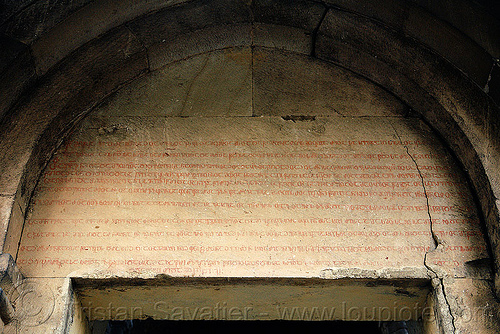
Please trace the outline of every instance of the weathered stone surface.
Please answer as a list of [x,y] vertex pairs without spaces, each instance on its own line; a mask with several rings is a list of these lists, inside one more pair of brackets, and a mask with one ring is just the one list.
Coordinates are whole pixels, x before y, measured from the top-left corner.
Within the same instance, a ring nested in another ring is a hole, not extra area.
[[0,31],[29,45],[40,36],[76,11],[91,1],[89,0],[64,0],[58,1],[42,0],[33,1],[30,5],[25,7],[12,16],[7,22],[0,26]]
[[[484,126],[484,117],[480,117],[477,113],[487,113],[485,98],[477,88],[452,68],[450,64],[422,48],[413,40],[391,30],[372,20],[350,13],[330,9],[320,29],[320,37],[324,36],[345,47],[352,47],[354,52],[365,53],[392,68],[383,70],[394,80],[401,76],[402,84],[406,82],[415,84],[421,87],[452,113],[455,121],[467,131],[470,138],[480,152],[485,144],[475,138],[479,136],[479,129]],[[321,56],[326,54],[326,46],[324,40],[321,44]],[[330,49],[334,58],[337,51],[334,44]],[[467,123],[469,127],[465,127],[463,123]],[[344,59],[339,62],[343,63]]]
[[451,26],[429,13],[418,7],[411,7],[408,17],[405,21],[403,31],[409,35],[414,37],[431,48],[458,68],[477,84],[482,87],[486,84],[493,61],[491,55],[481,47],[474,41],[455,28]]
[[[387,0],[376,2],[365,2],[345,0],[328,0],[328,4],[361,14],[377,20],[397,31],[403,32],[423,43],[458,67],[480,86],[484,86],[488,76],[489,67],[492,62],[491,56],[472,39],[456,28],[420,7],[405,1]],[[472,63],[469,59],[475,59]]]
[[7,234],[7,231],[14,201],[14,195],[3,195],[1,196],[0,197],[0,236],[1,244],[0,246],[3,246],[4,241]]
[[253,70],[254,94],[254,112],[255,116],[266,115],[325,115],[348,116],[405,116],[408,111],[405,105],[384,90],[368,81],[348,71],[308,57],[278,51],[256,48],[254,52]]
[[161,42],[148,47],[148,57],[150,69],[155,70],[173,62],[211,51],[237,47],[249,46],[252,45],[252,27],[249,23],[239,25],[224,25],[205,28],[181,35],[170,41],[165,40]]
[[[339,24],[340,29],[349,28],[342,31],[339,38],[329,45],[327,40],[333,38],[324,33],[317,41],[324,42],[321,57],[335,61],[339,64],[354,69],[361,69],[360,73],[368,76],[389,89],[401,97],[403,101],[413,106],[418,107],[427,120],[440,131],[455,151],[461,160],[465,162],[465,166],[475,184],[488,222],[494,251],[499,250],[498,225],[499,219],[497,210],[498,206],[494,206],[495,200],[498,196],[500,189],[496,173],[500,157],[498,153],[498,115],[482,94],[477,94],[477,88],[464,81],[462,76],[447,72],[451,69],[439,59],[430,57],[424,52],[412,52],[423,46],[413,43],[411,39],[398,40],[394,43],[382,44],[368,44],[355,33],[353,40],[349,34],[357,30],[350,30],[349,25]],[[86,111],[93,107],[97,101],[112,91],[113,83],[102,83],[107,89],[102,88],[96,81],[107,70],[119,72],[122,68],[120,66],[107,68],[103,66],[100,73],[91,75],[91,80],[87,82],[86,71],[93,66],[89,65],[86,70],[82,70],[84,83],[76,87],[76,96],[67,95],[59,100],[55,99],[55,107],[63,111],[60,115],[44,133],[40,135],[42,129],[51,121],[50,117],[43,118],[46,111],[51,109],[50,100],[42,101],[44,105],[43,111],[34,112],[20,117],[16,116],[8,120],[4,124],[19,122],[18,127],[6,127],[7,131],[14,129],[14,136],[22,136],[29,131],[25,125],[29,119],[37,119],[41,121],[35,125],[35,130],[32,139],[22,142],[29,152],[37,138],[42,138],[34,150],[28,165],[23,165],[29,159],[29,154],[14,154],[19,160],[12,163],[2,175],[8,185],[6,191],[17,191],[19,195],[18,202],[14,205],[13,220],[17,232],[11,234],[11,241],[7,249],[17,250],[17,242],[22,224],[24,216],[23,210],[30,198],[31,192],[41,170],[47,161],[52,148],[59,142],[75,120],[84,115]],[[293,28],[278,26],[283,23],[295,26],[297,22],[302,22],[303,18],[297,13],[298,20],[292,12],[280,18],[268,17],[265,10],[257,14],[265,20],[266,24],[254,23],[254,30],[250,32],[250,26],[248,22],[232,24],[226,24],[221,27],[209,26],[200,28],[195,24],[188,27],[188,33],[174,37],[176,41],[171,43],[166,47],[159,43],[149,46],[149,52],[151,68],[158,68],[173,61],[182,59],[195,53],[237,45],[244,46],[252,44],[250,37],[254,37],[252,46],[264,45],[302,53],[308,53],[307,44],[309,37],[302,28]],[[158,92],[167,92],[173,96],[184,93],[187,97],[191,96],[192,103],[186,100],[185,106],[189,105],[185,114],[186,109],[173,105],[165,108],[165,104],[168,100],[167,96],[160,97],[156,100],[150,97],[155,94],[149,95],[147,101],[149,111],[153,101],[164,108],[158,114],[151,112],[150,116],[157,117],[175,110],[181,110],[180,114],[173,113],[173,115],[190,116],[199,116],[197,109],[201,110],[204,105],[214,102],[213,107],[208,108],[205,112],[209,112],[211,116],[247,116],[246,112],[239,112],[245,110],[248,102],[248,88],[246,79],[238,75],[248,74],[246,64],[241,71],[211,63],[207,61],[208,66],[213,66],[212,70],[199,72],[193,76],[189,69],[178,63],[167,67],[156,77],[150,81],[146,80],[142,82],[148,84],[155,82],[158,86]],[[471,213],[462,230],[457,230],[444,228],[435,230],[435,235],[440,235],[443,247],[437,252],[427,253],[427,260],[433,264],[432,268],[442,276],[450,275],[455,277],[482,278],[489,278],[483,267],[478,267],[477,263],[483,261],[488,262],[483,246],[484,242],[477,232],[477,224],[476,213]],[[82,28],[82,39],[72,39],[70,34],[60,39],[59,43],[52,44],[48,43],[43,47],[38,48],[39,70],[42,74],[63,56],[73,46],[88,38],[97,31],[108,29],[106,24],[96,24],[96,29],[87,34],[86,30]],[[92,125],[95,125],[97,133],[96,138],[103,137],[116,138],[118,143],[127,135],[129,130],[144,124],[150,125],[155,122],[139,120],[131,112],[130,119],[109,118],[107,121],[103,111],[101,119],[94,119]],[[379,18],[386,16],[396,25],[406,23],[407,30],[420,34],[420,15],[411,16],[409,21],[397,21],[401,19],[396,14],[392,17],[389,9],[393,4],[397,10],[397,4],[390,1],[384,1],[388,6],[375,11]],[[280,130],[289,129],[286,122],[302,123],[311,125],[310,132],[319,137],[326,128],[319,118],[315,119],[304,112],[293,117],[284,117],[285,124]],[[430,208],[443,206],[450,203],[461,210],[452,217],[463,217],[463,209],[467,210],[466,198],[471,197],[468,192],[465,196],[453,197],[450,201],[439,198],[428,197]],[[179,91],[167,85],[167,80],[161,79],[161,75],[172,78],[174,69],[180,69],[182,73],[191,74],[184,77],[170,79],[190,84],[194,82],[192,92],[187,91],[180,86]],[[473,251],[456,254],[449,254],[439,253],[444,249],[462,246],[473,238],[473,247],[482,248],[477,252]],[[301,102],[305,109],[306,104],[299,84],[295,85],[287,83],[282,85],[287,94],[291,92],[298,92],[294,98]],[[286,81],[295,80],[294,74],[289,72],[282,72],[275,69],[263,73],[277,74],[273,78],[273,82],[278,82],[279,78],[287,77]],[[472,62],[468,64],[480,81],[484,79],[484,68],[480,67],[482,61],[476,64]],[[351,101],[339,101],[338,97],[332,102],[333,97],[320,92],[321,98],[314,101],[323,99],[327,107],[340,102],[345,105]],[[217,94],[227,92],[231,96],[236,96],[235,101],[237,106],[231,105],[226,109],[227,101],[222,101]],[[228,73],[237,73],[237,76],[225,82],[226,86],[220,84],[212,88],[208,82],[217,79],[230,77]],[[443,53],[453,50],[454,45],[439,44],[439,39],[432,39],[425,43],[436,45],[435,49],[443,47]],[[2,89],[5,95],[14,96],[20,92],[31,77],[29,73],[26,80],[20,80],[21,84],[13,87],[21,87],[12,94],[8,90]],[[122,101],[111,108],[115,112],[124,106],[137,104],[137,101],[126,101],[122,94]],[[69,46],[53,58],[43,58],[62,44]],[[401,35],[388,33],[373,34],[375,40],[381,36],[387,40],[396,39]],[[366,270],[348,272],[353,275],[371,273],[375,276],[388,271]],[[23,152],[21,146],[11,149],[15,141],[4,140],[9,152]],[[459,268],[449,267],[445,263],[443,268],[436,268],[442,261],[459,261]],[[195,61],[200,60],[206,55],[202,55],[197,58],[190,58],[186,63],[193,65],[193,70],[198,70],[200,64]],[[130,73],[139,74],[138,68],[145,69],[145,56],[136,62],[142,66],[133,67]],[[199,87],[208,87],[213,89],[207,100],[201,100],[197,97],[206,98]],[[342,269],[332,268],[320,273],[332,273],[332,278],[343,273]],[[242,91],[238,93],[227,89],[235,83],[242,83]],[[20,174],[23,168],[30,171],[23,180],[20,187],[17,187]],[[289,115],[299,110],[290,105],[286,106],[280,106],[275,110],[290,110]],[[441,26],[440,31],[445,34],[454,34],[447,26]],[[426,159],[415,158],[415,164],[420,165],[429,163]],[[231,60],[240,61],[248,55],[247,51],[243,57],[230,55]],[[481,51],[474,47],[474,52],[470,49],[471,55],[479,55],[479,58],[486,58],[480,55]],[[279,37],[285,33],[293,38],[290,42]],[[408,146],[413,156],[421,147],[414,147]],[[431,182],[437,180],[431,175],[424,177],[424,185],[427,179]],[[254,53],[256,62],[262,61],[260,52]],[[451,215],[442,214],[438,220],[451,219]],[[111,25],[121,21],[122,17],[113,17]],[[269,105],[276,106],[278,102],[268,98]],[[223,58],[226,63],[227,50],[219,52],[219,56],[224,52]],[[491,82],[494,91],[495,76],[493,71]],[[70,88],[75,78],[65,81]],[[380,99],[386,101],[397,101],[386,96]],[[164,138],[170,138],[171,132],[163,132]],[[46,79],[45,83],[52,84],[58,80]],[[460,327],[464,321],[458,311]],[[54,89],[60,89],[64,86],[56,83]],[[145,134],[143,138],[145,142],[152,138]],[[454,196],[453,189],[446,188],[447,192]],[[443,159],[443,164],[453,163],[448,159]],[[445,175],[442,179],[449,181],[450,175]],[[319,109],[324,108],[313,105],[310,109]],[[413,274],[423,272],[414,268]],[[30,109],[39,102],[31,102]],[[464,327],[471,332],[468,322]],[[133,34],[127,36],[132,39],[136,45]],[[216,57],[211,59],[217,63],[220,59]],[[185,137],[190,137],[194,135],[190,131]],[[130,124],[130,128],[120,126],[124,124]],[[460,181],[458,186],[463,187],[465,183]],[[79,30],[72,30],[73,37]],[[201,101],[203,105],[197,105],[195,101]],[[496,328],[484,327],[496,332]],[[330,47],[328,56],[325,46]],[[54,92],[47,89],[53,96],[57,96]],[[457,55],[457,61],[462,60],[461,56]],[[85,85],[94,79],[94,84]],[[112,154],[121,154],[116,149]],[[217,19],[213,22],[227,22]],[[369,99],[370,93],[362,99]],[[155,156],[150,156],[151,160],[158,158]],[[365,24],[361,30],[370,26]],[[245,2],[245,6],[249,6],[250,2]],[[362,3],[358,3],[362,6],[370,6]],[[411,63],[415,61],[416,65],[412,67]],[[133,78],[132,74],[124,78]],[[86,106],[78,110],[77,106]],[[129,14],[136,10],[131,8]],[[4,158],[10,159],[8,153]],[[38,93],[40,97],[46,93]],[[239,111],[232,115],[231,111]],[[231,200],[239,196],[233,195]],[[135,86],[139,91],[142,87]],[[155,153],[154,149],[147,152]],[[196,82],[201,82],[198,88]],[[198,133],[204,133],[202,128]],[[482,160],[477,160],[478,154]],[[68,27],[64,23],[60,26]],[[86,153],[82,150],[77,153]],[[490,175],[489,180],[485,173]],[[436,1],[441,4],[446,2]],[[190,43],[187,48],[185,43]],[[304,61],[305,66],[310,66]],[[158,199],[163,195],[158,194]],[[431,213],[434,218],[436,213]],[[288,5],[284,1],[282,5]],[[221,73],[215,73],[217,69]],[[10,101],[0,97],[4,101]],[[124,109],[128,112],[132,109]],[[224,129],[219,130],[223,134]],[[376,19],[383,21],[387,19]],[[417,20],[419,24],[414,25]],[[290,75],[292,79],[285,76]],[[290,133],[297,134],[291,130]],[[287,13],[288,9],[282,12]],[[15,168],[16,163],[19,168]],[[464,131],[469,139],[465,136]]]
[[[394,124],[394,129],[397,135],[405,145],[409,155],[414,162],[417,172],[413,174],[406,174],[410,179],[422,183],[422,190],[428,205],[428,217],[432,222],[429,227],[430,231],[433,235],[435,245],[431,248],[426,257],[426,265],[436,274],[440,277],[450,276],[459,277],[483,275],[482,279],[492,278],[488,270],[476,271],[466,264],[479,261],[488,261],[489,255],[481,221],[466,178],[456,162],[440,143],[431,130],[421,120],[413,123],[408,122],[403,129],[400,124]],[[431,146],[433,150],[428,150]]]
[[19,295],[13,301],[16,307],[13,321],[6,325],[4,332],[7,334],[21,333],[34,334],[63,334],[68,333],[69,324],[73,310],[74,298],[71,287],[70,279],[66,278],[25,278],[18,286]]
[[500,331],[500,325],[498,317],[500,310],[500,305],[494,297],[493,290],[493,285],[491,281],[466,278],[455,279],[449,278],[443,280],[444,292],[451,312],[453,316],[453,326],[456,333],[496,333]]
[[[358,48],[347,43],[343,40],[350,34],[340,32],[334,36],[331,35],[331,24],[341,27],[335,23],[336,18],[332,18],[335,14],[330,11],[326,16],[324,21],[318,33],[316,44],[316,54],[318,58],[338,64],[359,74],[364,76],[389,90],[417,111],[425,115],[428,120],[430,116],[430,111],[437,112],[442,111],[439,116],[443,116],[442,122],[447,122],[446,116],[446,112],[431,95],[416,83],[404,75],[399,71],[399,67],[395,67],[385,62],[366,48]],[[453,125],[453,119],[448,115],[450,120],[449,124]],[[342,37],[344,33],[346,37]]]
[[309,55],[313,52],[312,43],[312,35],[303,30],[298,28],[275,25],[270,24],[254,23],[252,32],[253,40],[253,45],[258,46],[289,51],[302,54]]
[[157,69],[166,64],[194,55],[218,49],[231,47],[250,46],[252,42],[251,25],[251,14],[249,4],[243,1],[212,0],[190,2],[182,6],[172,7],[137,19],[126,24],[148,49],[150,65],[151,69]]
[[[419,272],[425,277],[424,257],[432,245],[427,202],[418,171],[404,145],[414,145],[415,154],[425,155],[429,166],[447,168],[433,154],[438,154],[426,140],[402,131],[399,138],[391,124],[395,121],[401,129],[413,121],[395,117],[388,122],[382,118],[317,117],[313,119],[261,118],[205,118],[202,123],[196,118],[154,118],[139,108],[134,116],[111,116],[106,112],[89,117],[48,167],[33,203],[33,211],[25,227],[18,262],[31,276],[132,275],[165,274],[179,276],[318,277],[328,269],[329,277],[342,276],[341,269],[360,268],[359,278],[381,269],[397,274],[398,270]],[[455,217],[468,207],[458,207],[449,199],[458,189],[450,188],[445,191],[448,201],[438,203]],[[461,267],[473,257],[455,257],[456,249],[443,250]],[[448,241],[453,239],[459,247],[468,247],[468,238],[444,238]],[[43,254],[51,259],[43,266],[30,264]],[[332,184],[326,189],[314,177],[321,174],[322,181]],[[465,222],[456,222],[452,231],[467,227]],[[322,156],[333,151],[339,160]],[[80,258],[91,266],[70,260]],[[264,257],[271,262],[256,265]],[[274,171],[273,166],[282,166],[284,171]],[[294,175],[301,175],[301,181],[293,181]],[[447,271],[447,264],[435,263]],[[41,245],[51,245],[41,253]],[[363,179],[372,180],[364,186]],[[162,262],[166,257],[174,262]],[[262,156],[257,162],[253,156]]]
[[465,0],[441,0],[437,1],[421,0],[411,0],[413,1],[444,21],[448,22],[452,25],[457,28],[479,44],[494,57],[500,58],[500,40],[496,37],[500,35],[500,21],[489,13],[488,13],[476,2]]
[[[0,167],[2,171],[0,178],[0,189],[14,194],[19,186],[19,180],[31,155],[30,151],[38,144],[40,149],[33,151],[38,154],[30,160],[29,173],[25,173],[21,190],[24,190],[21,196],[29,198],[38,177],[37,172],[42,168],[55,145],[61,139],[60,134],[67,130],[68,124],[114,90],[118,85],[138,75],[146,69],[147,63],[145,52],[141,45],[134,38],[127,29],[119,29],[86,46],[71,58],[66,60],[52,75],[46,77],[33,94],[26,98],[21,108],[6,122],[1,140],[2,146],[6,148],[0,153],[1,158]],[[36,119],[28,131],[24,125],[32,119]],[[46,134],[42,135],[45,130]]]
[[[467,130],[470,138],[479,151],[483,149],[482,145],[486,145],[475,138],[479,136],[479,129],[484,126],[484,117],[478,116],[487,112],[487,103],[483,93],[462,75],[453,69],[450,64],[424,49],[413,40],[399,33],[395,32],[372,20],[350,13],[330,9],[319,31],[321,37],[325,36],[338,44],[353,48],[357,52],[363,52],[394,69],[385,73],[394,79],[398,78],[397,71],[402,78],[403,83],[409,81],[421,87],[452,113],[457,123]],[[321,55],[326,56],[326,47],[324,40],[321,45]],[[333,58],[337,51],[334,43],[330,48]],[[468,127],[463,127],[466,122]]]
[[95,116],[102,118],[105,124],[108,117],[119,116],[142,116],[153,117],[176,116],[252,116],[251,48],[233,48],[203,54],[189,58],[181,62],[175,62],[145,77],[135,81],[122,89],[95,112]]
[[397,30],[402,28],[405,20],[408,15],[409,7],[411,6],[407,1],[391,0],[381,0],[376,2],[366,1],[340,0],[325,0],[324,2],[329,5],[335,7],[358,13],[375,19],[396,29]]
[[119,26],[143,14],[166,7],[172,6],[187,1],[185,0],[170,0],[166,1],[158,0],[104,0],[100,1],[93,1],[71,15],[71,19],[67,19],[56,26],[48,33],[40,37],[33,45],[33,51],[36,61],[38,74],[44,74],[50,68],[81,46]]
[[243,1],[219,0],[203,0],[189,2],[184,5],[170,8],[137,19],[127,24],[134,33],[144,44],[148,48],[152,45],[159,43],[171,43],[176,40],[179,36],[199,30],[220,25],[232,25],[252,22],[250,8],[247,2]]
[[[276,1],[266,0],[256,0],[251,2],[251,8],[254,22],[266,23],[273,25],[280,25],[299,28],[310,34],[317,28],[326,10],[325,6],[317,2],[300,0],[280,0]],[[284,39],[286,36],[282,36]]]
[[[450,310],[446,297],[442,283],[442,280],[438,278],[433,278],[431,281],[433,288],[429,299],[428,300],[428,305],[432,307],[434,312],[424,313],[424,315],[429,319],[423,320],[429,324],[433,327],[437,327],[440,334],[455,334],[455,330],[453,322],[453,316]],[[433,323],[436,326],[432,326]]]

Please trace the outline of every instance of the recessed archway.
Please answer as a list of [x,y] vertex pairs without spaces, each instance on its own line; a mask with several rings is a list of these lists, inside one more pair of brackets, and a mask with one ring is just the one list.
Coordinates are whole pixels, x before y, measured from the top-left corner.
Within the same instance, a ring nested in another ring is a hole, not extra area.
[[[498,220],[498,212],[495,202],[497,188],[496,173],[497,107],[480,93],[477,88],[445,61],[428,50],[417,41],[371,19],[346,11],[311,2],[298,2],[291,5],[281,4],[272,8],[279,9],[270,16],[268,3],[255,2],[250,6],[242,3],[228,4],[221,2],[198,2],[194,1],[138,18],[85,45],[70,57],[52,68],[57,58],[44,58],[48,62],[37,67],[41,73],[52,67],[39,86],[21,100],[13,113],[4,119],[6,132],[2,139],[5,173],[1,174],[6,204],[14,203],[5,250],[11,251],[17,247],[26,208],[37,180],[49,157],[73,124],[119,86],[149,70],[153,70],[194,54],[231,47],[275,47],[324,59],[351,70],[368,78],[396,96],[417,113],[440,134],[465,167],[478,195],[482,214],[488,228],[493,254],[497,254],[495,233]],[[23,137],[26,125],[33,117],[38,119],[35,127]],[[185,15],[181,25],[178,20],[180,13],[202,13],[201,16]],[[164,22],[172,22],[167,31]],[[34,50],[46,52],[46,47]],[[48,37],[41,42],[52,41]]]

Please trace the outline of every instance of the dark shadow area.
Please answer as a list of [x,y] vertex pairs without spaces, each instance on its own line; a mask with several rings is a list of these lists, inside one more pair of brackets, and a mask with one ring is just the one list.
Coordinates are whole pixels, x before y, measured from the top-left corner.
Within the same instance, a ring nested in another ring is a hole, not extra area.
[[92,334],[140,334],[173,333],[196,333],[215,332],[220,334],[240,332],[244,329],[253,332],[260,333],[264,331],[269,331],[279,333],[285,332],[290,333],[308,333],[314,331],[323,331],[336,334],[347,333],[382,334],[418,334],[423,333],[422,323],[416,321],[404,322],[387,322],[382,325],[376,321],[205,321],[201,320],[193,321],[185,321],[159,320],[147,319],[145,320],[117,321],[95,321],[91,323],[92,329]]

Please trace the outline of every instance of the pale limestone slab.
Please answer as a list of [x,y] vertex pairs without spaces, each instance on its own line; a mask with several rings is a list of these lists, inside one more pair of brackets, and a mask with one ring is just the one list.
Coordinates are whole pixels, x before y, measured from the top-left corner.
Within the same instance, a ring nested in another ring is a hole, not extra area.
[[[112,117],[105,119],[98,116],[88,118],[53,159],[43,177],[24,231],[17,263],[28,276],[74,276],[139,275],[270,277],[318,277],[328,269],[335,276],[347,268],[358,268],[359,272],[379,270],[423,272],[425,253],[433,248],[427,206],[420,178],[407,176],[418,172],[404,145],[415,145],[415,150],[424,154],[435,149],[419,138],[401,141],[393,128],[410,126],[413,120],[404,119],[324,117],[303,121],[284,120],[280,117],[236,118],[202,118]],[[465,247],[470,245],[462,238]]]
[[500,324],[498,320],[498,315],[500,311],[500,305],[494,297],[493,291],[494,287],[492,281],[467,278],[449,278],[442,281],[449,309],[453,317],[453,321],[454,333],[498,333],[500,330]]
[[[425,190],[422,194],[428,200],[429,208],[428,214],[432,221],[431,227],[438,247],[427,254],[427,265],[441,277],[445,276],[464,277],[468,275],[468,266],[471,262],[481,260],[489,260],[488,248],[483,232],[483,227],[468,183],[456,160],[449,154],[429,128],[423,122],[416,120],[407,122],[404,127],[398,123],[394,123],[394,128],[407,148],[416,166],[418,166],[418,171],[408,174],[409,179],[422,180]],[[485,274],[485,279],[490,278]]]
[[67,313],[72,311],[74,300],[74,296],[72,295],[70,278],[26,278],[18,286],[19,293],[14,296],[9,296],[16,307],[15,310],[14,319],[5,326],[4,333],[9,334],[21,333],[32,334],[67,333],[66,329],[68,325],[72,320]]

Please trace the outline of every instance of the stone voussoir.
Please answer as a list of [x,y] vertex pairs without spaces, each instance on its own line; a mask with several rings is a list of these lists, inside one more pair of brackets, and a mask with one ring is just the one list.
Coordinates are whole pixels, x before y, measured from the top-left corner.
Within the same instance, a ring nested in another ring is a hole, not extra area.
[[[0,185],[4,191],[17,192],[11,188],[20,180],[24,170],[29,170],[29,173],[23,173],[22,196],[27,198],[22,202],[27,203],[45,162],[56,143],[60,142],[61,134],[68,130],[68,125],[100,100],[109,94],[121,84],[146,71],[147,67],[147,61],[146,52],[142,46],[126,28],[119,28],[104,36],[100,39],[85,46],[53,70],[51,74],[46,76],[39,87],[30,95],[26,97],[23,105],[12,118],[7,121],[5,127],[6,131],[1,144],[8,148],[2,152],[2,163],[0,168],[4,171],[0,178]],[[34,118],[38,120],[29,133],[22,125],[25,120]],[[26,155],[26,147],[44,147],[44,149],[34,149],[34,154],[30,157]]]

